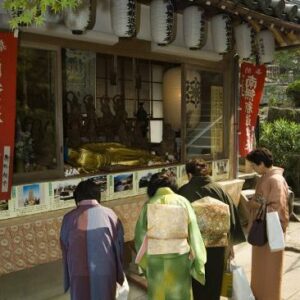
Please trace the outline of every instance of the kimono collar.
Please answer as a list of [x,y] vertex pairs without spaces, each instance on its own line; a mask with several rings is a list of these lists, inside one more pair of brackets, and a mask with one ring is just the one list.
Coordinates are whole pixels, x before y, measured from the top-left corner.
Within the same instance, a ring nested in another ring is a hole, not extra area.
[[189,181],[192,183],[194,183],[198,185],[203,186],[212,182],[212,178],[211,180],[210,176],[192,176],[191,180]]
[[87,200],[83,200],[78,203],[78,206],[89,205],[95,206],[100,204],[99,203],[97,200],[93,199],[89,199]]
[[279,167],[273,167],[269,169],[268,169],[266,173],[263,175],[267,176],[271,176],[276,174],[283,175],[284,169]]
[[174,194],[174,193],[170,188],[166,187],[161,187],[163,188],[160,188],[156,191],[155,196],[160,196],[170,194]]

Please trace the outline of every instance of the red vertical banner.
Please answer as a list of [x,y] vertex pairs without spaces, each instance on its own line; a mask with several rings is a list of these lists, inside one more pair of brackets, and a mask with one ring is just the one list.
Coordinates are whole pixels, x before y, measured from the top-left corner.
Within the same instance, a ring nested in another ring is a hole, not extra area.
[[14,148],[15,128],[16,106],[16,90],[17,58],[17,39],[12,32],[0,32],[0,200],[6,200],[10,199],[12,181],[13,165]]
[[249,152],[253,150],[254,136],[255,129],[258,112],[259,108],[259,104],[262,96],[264,86],[266,74],[266,69],[265,65],[256,65],[249,63],[241,63],[240,80],[240,103],[239,140],[239,153],[241,157],[245,157]]

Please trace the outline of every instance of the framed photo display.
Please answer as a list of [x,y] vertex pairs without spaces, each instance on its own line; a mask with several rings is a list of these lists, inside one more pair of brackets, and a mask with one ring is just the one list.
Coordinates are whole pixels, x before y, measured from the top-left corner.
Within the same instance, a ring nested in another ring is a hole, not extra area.
[[132,196],[136,194],[136,190],[135,179],[136,179],[135,172],[128,172],[124,173],[114,174],[110,175],[109,183],[110,185],[110,199],[115,199],[130,196]]
[[17,216],[24,215],[32,214],[36,213],[50,210],[50,200],[49,193],[47,188],[49,183],[32,183],[34,184],[21,185],[16,187],[15,212]]
[[75,202],[74,200],[73,193],[76,187],[81,180],[81,178],[76,178],[78,179],[72,179],[61,181],[57,181],[49,183],[49,191],[52,202],[51,200],[52,209],[58,209],[75,206]]

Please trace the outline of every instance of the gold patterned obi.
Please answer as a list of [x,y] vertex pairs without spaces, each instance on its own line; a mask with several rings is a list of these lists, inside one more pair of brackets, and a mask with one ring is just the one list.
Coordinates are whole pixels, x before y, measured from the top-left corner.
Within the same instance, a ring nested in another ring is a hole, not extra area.
[[148,226],[147,231],[148,247],[147,251],[149,255],[160,254],[169,254],[174,253],[183,254],[190,251],[190,247],[187,240],[188,236],[188,215],[185,208],[177,205],[161,204],[147,204],[147,216]]
[[192,206],[195,212],[197,218],[197,222],[204,241],[206,247],[224,247],[228,245],[228,233],[230,229],[230,215],[229,206],[221,201],[218,200],[211,197],[204,197],[192,203]]

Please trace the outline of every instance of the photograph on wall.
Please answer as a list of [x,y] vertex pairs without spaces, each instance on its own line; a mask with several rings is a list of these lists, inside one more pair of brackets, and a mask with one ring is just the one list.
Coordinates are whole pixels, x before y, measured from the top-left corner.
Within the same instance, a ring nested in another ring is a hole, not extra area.
[[0,219],[5,219],[10,217],[9,202],[10,201],[12,200],[0,200]]
[[40,184],[33,184],[29,185],[26,185],[21,187],[21,196],[18,200],[18,206],[19,208],[23,207],[39,205],[42,203],[40,202],[45,200],[43,198],[42,200],[41,189]]
[[170,173],[171,175],[176,177],[177,178],[178,178],[177,171],[177,166],[172,166],[170,167],[165,167],[160,169],[160,172],[162,172],[166,171]]
[[101,195],[101,201],[105,201],[109,200],[109,193],[108,186],[107,175],[100,175],[96,176],[90,177],[88,179],[92,180],[97,186],[99,186],[100,191]]
[[137,175],[137,188],[138,194],[143,194],[147,192],[147,187],[148,187],[151,176],[156,173],[159,172],[159,169],[149,169],[151,170],[146,170],[140,171],[136,173]]
[[23,215],[35,213],[49,210],[49,195],[46,188],[47,183],[33,183],[35,184],[22,185],[18,186],[17,189],[16,204],[15,211],[17,215]]
[[75,202],[74,200],[73,193],[78,184],[81,180],[80,178],[78,179],[74,179],[62,181],[59,181],[51,182],[49,187],[50,193],[53,199],[52,204],[53,209],[57,209],[66,207],[70,207],[75,206]]
[[5,219],[10,218],[15,216],[14,211],[14,206],[16,198],[16,188],[14,187],[12,187],[11,192],[11,196],[9,200],[0,200],[0,219]]
[[229,161],[228,159],[225,159],[221,160],[213,161],[213,166],[212,171],[213,169],[212,175],[215,181],[216,180],[224,180],[229,178]]
[[122,197],[131,196],[135,194],[135,187],[134,182],[135,174],[132,172],[127,172],[129,173],[124,173],[111,175],[110,180],[111,199],[121,198]]
[[177,178],[178,186],[180,187],[185,184],[188,183],[188,177],[186,171],[185,165],[180,165],[182,166],[178,166],[178,180]]
[[9,209],[8,200],[0,200],[0,212],[5,211],[7,211]]

